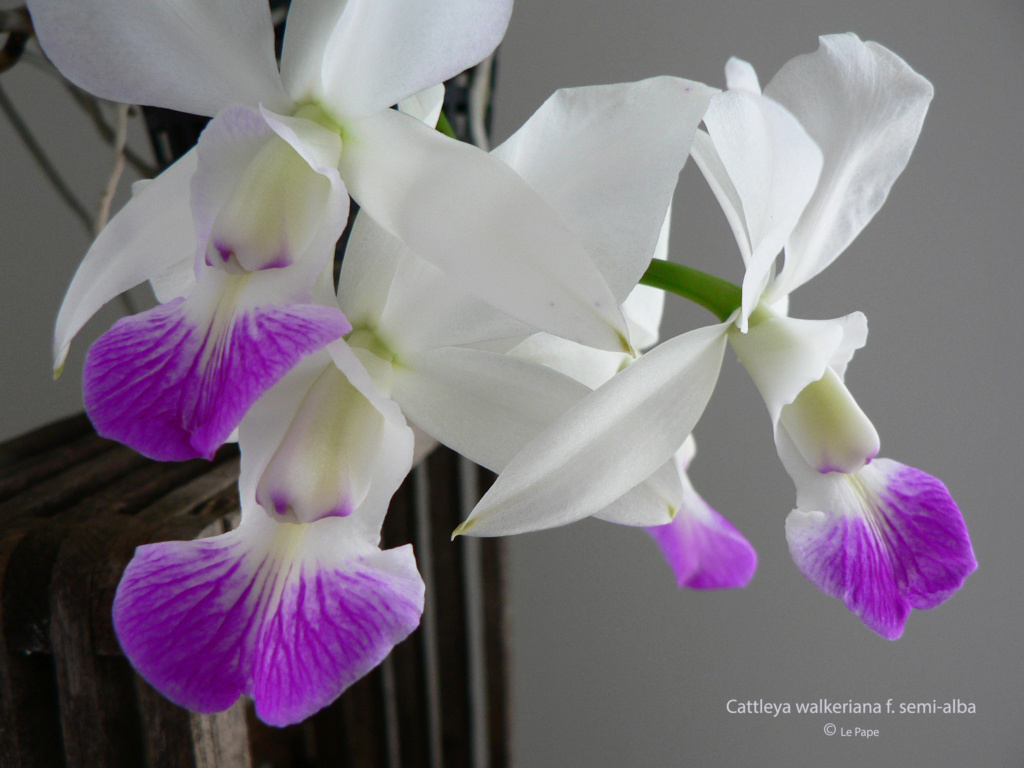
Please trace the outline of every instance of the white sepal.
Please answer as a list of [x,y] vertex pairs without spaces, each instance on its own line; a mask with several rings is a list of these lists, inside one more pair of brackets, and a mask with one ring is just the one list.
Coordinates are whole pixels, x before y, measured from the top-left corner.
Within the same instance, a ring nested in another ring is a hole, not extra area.
[[702,414],[717,379],[726,340],[725,323],[695,330],[661,344],[574,406],[522,450],[509,465],[456,533],[475,535],[505,535],[563,525],[598,512],[649,477],[675,453]]

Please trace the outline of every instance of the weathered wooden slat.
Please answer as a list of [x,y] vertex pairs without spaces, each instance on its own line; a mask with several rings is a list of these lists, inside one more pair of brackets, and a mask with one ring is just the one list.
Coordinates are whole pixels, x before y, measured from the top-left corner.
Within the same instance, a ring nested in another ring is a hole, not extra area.
[[[430,740],[427,713],[428,705],[424,640],[422,631],[417,631],[394,649],[389,657],[392,675],[393,703],[397,716],[398,762],[401,768],[413,766],[430,766]],[[384,526],[382,537],[383,544],[387,549],[412,543],[416,540],[413,479],[409,478],[394,496]]]
[[19,461],[13,461],[0,469],[0,503],[29,488],[87,459],[113,449],[117,444],[93,434],[85,434],[65,443],[27,457]]
[[[73,536],[64,540],[54,564],[51,580],[50,599],[51,611],[50,634],[57,675],[66,766],[70,768],[86,768],[99,765],[117,768],[139,763],[142,754],[141,732],[131,670],[125,659],[116,657],[101,658],[95,651],[92,628],[92,565],[109,556],[107,545],[121,521],[109,518],[101,518],[76,528]],[[118,674],[118,663],[124,667],[124,674]]]
[[451,532],[461,521],[459,456],[448,449],[438,449],[427,459],[430,481],[430,516],[433,557],[434,594],[438,633],[438,660],[440,665],[443,763],[446,768],[470,768],[473,721],[469,675],[468,629],[462,541],[451,542]]
[[83,413],[70,416],[9,440],[0,446],[0,469],[11,463],[18,462],[54,447],[62,446],[84,435],[95,434],[88,417]]
[[251,768],[252,764],[246,729],[246,702],[240,701],[226,711],[209,715],[202,715],[194,713],[190,714],[192,748],[195,759],[195,768]]
[[49,478],[46,482],[38,484],[0,503],[0,520],[7,524],[21,517],[54,515],[72,503],[113,483],[127,473],[151,461],[128,448],[117,446],[112,449],[74,465]]
[[184,709],[171,704],[160,694],[139,677],[135,676],[135,694],[139,709],[139,718],[145,737],[143,747],[144,764],[153,768],[195,768],[195,757],[189,750],[183,749],[182,745],[188,744],[191,738],[191,713]]
[[487,678],[488,757],[490,768],[508,768],[511,764],[511,723],[509,707],[511,693],[509,683],[509,663],[510,655],[508,647],[509,630],[508,605],[505,599],[505,552],[504,541],[489,538],[481,541],[481,551],[484,600],[484,655],[486,660]]
[[[0,767],[24,768],[62,764],[62,741],[59,726],[57,696],[52,658],[47,655],[31,655],[19,652],[10,652],[6,637],[7,632],[0,632]],[[10,557],[29,529],[25,528],[18,531],[0,532],[0,594],[7,589],[17,590],[19,585],[8,580]],[[8,626],[2,602],[0,602],[0,629]]]

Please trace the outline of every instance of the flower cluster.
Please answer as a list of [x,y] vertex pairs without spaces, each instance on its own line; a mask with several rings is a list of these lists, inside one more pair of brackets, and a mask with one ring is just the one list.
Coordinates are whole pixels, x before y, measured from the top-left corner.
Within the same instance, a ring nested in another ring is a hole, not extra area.
[[[70,80],[103,97],[212,116],[196,147],[137,193],[94,242],[74,279],[57,320],[53,355],[59,371],[74,335],[106,301],[148,279],[159,304],[118,322],[89,349],[84,372],[85,405],[98,431],[158,460],[209,457],[229,439],[241,444],[241,523],[216,538],[141,546],[125,572],[114,602],[114,625],[127,656],[147,680],[176,703],[203,712],[222,710],[246,694],[268,724],[295,723],[331,702],[418,626],[425,592],[410,545],[381,551],[380,530],[391,498],[421,453],[437,440],[500,474],[457,534],[504,535],[556,526],[590,516],[649,530],[682,586],[703,590],[746,585],[757,557],[745,537],[696,493],[687,475],[695,426],[714,388],[726,346],[731,345],[766,400],[780,457],[798,492],[785,529],[794,561],[807,578],[884,637],[898,638],[911,608],[931,608],[949,597],[976,566],[962,517],[942,483],[919,470],[878,458],[879,436],[842,381],[848,362],[867,337],[863,314],[815,322],[788,317],[788,295],[834,261],[875,214],[910,156],[931,98],[931,86],[890,51],[849,34],[822,38],[819,52],[791,60],[762,91],[751,65],[730,60],[725,92],[675,77],[558,91],[510,139],[489,153],[436,131],[445,81],[491,54],[505,32],[512,0],[292,0],[279,63],[268,8],[256,0],[29,0],[43,49]],[[721,204],[747,268],[740,287],[669,262],[669,217],[678,174],[691,154]],[[657,344],[664,290],[696,300],[721,321]],[[348,223],[350,199],[359,204],[335,285],[334,246]]]

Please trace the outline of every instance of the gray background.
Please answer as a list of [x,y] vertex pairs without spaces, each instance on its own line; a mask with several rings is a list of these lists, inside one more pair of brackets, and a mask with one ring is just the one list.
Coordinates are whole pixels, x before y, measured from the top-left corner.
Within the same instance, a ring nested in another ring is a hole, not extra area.
[[[814,50],[818,34],[851,31],[892,48],[935,84],[936,97],[914,156],[883,210],[837,263],[794,296],[793,315],[820,319],[863,309],[870,321],[871,337],[850,368],[847,382],[882,434],[883,454],[927,470],[945,480],[964,512],[981,568],[946,605],[913,615],[901,641],[882,641],[802,578],[790,561],[782,527],[795,493],[774,452],[763,403],[730,352],[712,403],[696,431],[699,449],[691,474],[700,492],[739,527],[759,550],[759,571],[747,590],[723,593],[680,592],[644,533],[591,521],[510,540],[515,746],[523,767],[879,765],[1024,765],[1024,664],[1020,652],[1022,563],[1020,374],[1024,348],[1020,327],[1024,271],[1018,264],[1024,239],[1021,132],[1024,115],[1024,6],[1018,1],[891,0],[815,2],[520,0],[501,54],[494,135],[504,139],[556,88],[673,74],[723,86],[722,68],[731,54],[752,61],[764,83],[789,57]],[[0,126],[0,306],[4,333],[0,348],[0,437],[10,436],[80,408],[80,369],[84,349],[119,313],[109,306],[78,341],[62,381],[51,383],[49,357],[52,321],[88,239],[40,176],[5,123]],[[21,65],[0,79],[82,197],[93,204],[110,160],[84,121],[46,76]],[[686,168],[676,197],[672,258],[738,281],[740,258],[720,210],[693,167]],[[732,700],[972,701],[976,715],[729,715],[725,703]],[[708,322],[711,316],[670,298],[665,336]],[[881,730],[873,741],[823,735],[826,723]]]

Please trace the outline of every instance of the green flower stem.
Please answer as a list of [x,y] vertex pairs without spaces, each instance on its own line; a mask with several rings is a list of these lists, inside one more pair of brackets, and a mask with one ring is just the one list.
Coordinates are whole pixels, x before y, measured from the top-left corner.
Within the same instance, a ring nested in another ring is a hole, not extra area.
[[719,278],[689,267],[654,258],[639,283],[673,293],[696,303],[713,313],[724,323],[741,305],[743,292],[739,286]]

